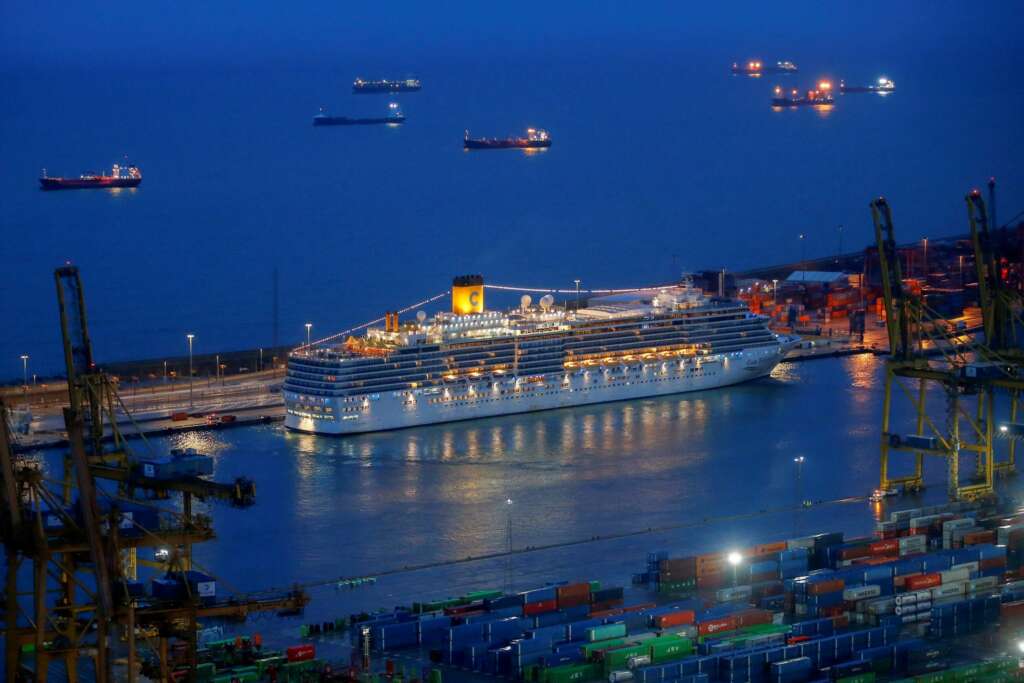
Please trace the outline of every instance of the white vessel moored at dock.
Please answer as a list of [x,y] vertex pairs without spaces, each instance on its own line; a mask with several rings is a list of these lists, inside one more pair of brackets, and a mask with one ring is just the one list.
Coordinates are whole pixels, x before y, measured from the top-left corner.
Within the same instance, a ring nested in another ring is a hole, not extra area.
[[322,434],[360,433],[701,390],[740,383],[768,375],[796,340],[771,333],[763,317],[752,314],[742,302],[708,297],[687,283],[589,299],[583,308],[557,307],[549,294],[536,305],[525,295],[521,307],[507,311],[485,311],[483,278],[478,275],[456,278],[452,288],[452,310],[429,317],[421,311],[412,320],[400,321],[397,313],[387,313],[384,327],[369,328],[364,337],[350,337],[339,345],[301,347],[290,355],[284,390],[287,428]]

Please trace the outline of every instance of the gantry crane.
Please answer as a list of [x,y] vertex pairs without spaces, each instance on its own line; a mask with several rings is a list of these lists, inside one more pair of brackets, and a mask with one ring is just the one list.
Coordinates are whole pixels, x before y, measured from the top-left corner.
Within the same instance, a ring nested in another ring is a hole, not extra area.
[[[870,202],[878,250],[891,355],[886,362],[881,442],[880,490],[887,493],[898,487],[916,491],[924,486],[924,456],[929,455],[945,458],[947,467],[947,490],[951,499],[973,499],[994,496],[996,424],[1002,398],[1016,396],[1024,384],[1015,368],[985,343],[965,337],[959,329],[933,311],[921,296],[905,288],[897,255],[891,209],[883,197]],[[909,452],[915,456],[912,472],[894,477],[890,469],[890,455],[894,452]],[[904,398],[911,411],[910,426],[896,425],[901,413],[894,410],[894,389]],[[961,483],[961,456],[974,456],[973,481]],[[1016,414],[1016,399],[1011,400],[1011,423]],[[1002,470],[1009,470],[1013,463],[1001,463]],[[1004,422],[998,429],[1005,432],[1010,426]],[[977,198],[968,196],[969,208]]]
[[[118,409],[127,414],[109,377],[95,366],[87,326],[81,281],[77,268],[66,265],[55,272],[63,342],[68,376],[69,406],[64,411],[69,447],[62,460],[63,476],[55,480],[34,460],[13,455],[6,408],[0,403],[0,464],[2,515],[0,523],[7,561],[4,610],[5,681],[27,674],[38,681],[46,681],[51,660],[62,660],[69,681],[77,681],[83,665],[97,681],[111,680],[114,657],[123,652],[129,681],[135,680],[138,633],[153,637],[161,680],[171,680],[168,641],[173,638],[186,642],[186,663],[194,669],[196,661],[196,626],[199,619],[225,617],[243,618],[256,611],[296,611],[309,601],[302,589],[261,599],[238,597],[223,602],[202,602],[186,588],[185,598],[163,601],[140,594],[136,576],[136,548],[174,548],[162,568],[170,576],[179,576],[192,566],[192,545],[215,538],[209,519],[192,511],[192,498],[218,500],[243,508],[254,503],[255,488],[245,478],[222,484],[188,474],[171,478],[147,475],[129,451],[118,425]],[[119,511],[123,505],[153,506],[180,496],[180,509],[162,511],[166,519],[155,529],[128,520]],[[22,649],[31,650],[31,657],[23,658]],[[20,584],[30,574],[29,586]]]

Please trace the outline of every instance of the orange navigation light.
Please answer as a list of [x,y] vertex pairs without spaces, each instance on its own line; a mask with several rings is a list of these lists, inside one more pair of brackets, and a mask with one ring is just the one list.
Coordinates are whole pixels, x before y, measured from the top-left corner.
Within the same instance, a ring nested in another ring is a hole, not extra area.
[[774,91],[776,95],[780,95],[781,93],[781,87],[779,86],[775,86]]
[[826,91],[830,90],[832,86],[830,82],[828,81],[821,81],[819,84],[819,89],[825,91]]

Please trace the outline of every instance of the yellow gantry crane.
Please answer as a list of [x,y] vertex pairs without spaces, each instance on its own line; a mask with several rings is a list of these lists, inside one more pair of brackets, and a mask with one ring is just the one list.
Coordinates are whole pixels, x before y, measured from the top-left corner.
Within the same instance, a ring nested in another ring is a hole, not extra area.
[[[1005,311],[997,312],[996,300],[1003,301],[986,228],[984,204],[976,191],[967,196],[969,222],[975,249],[986,334],[984,342],[966,336],[964,331],[932,310],[923,297],[903,285],[890,206],[883,197],[870,202],[879,257],[890,350],[886,363],[880,451],[881,457],[880,490],[887,493],[899,488],[913,492],[924,487],[924,457],[935,456],[946,459],[948,495],[955,500],[993,497],[996,472],[1008,473],[1014,470],[1013,439],[1009,440],[1008,458],[996,463],[998,436],[1024,434],[1024,425],[1016,426],[1017,398],[1024,385],[1015,359],[1020,352],[1016,341],[1001,335]],[[911,471],[895,476],[890,465],[893,453],[909,453],[914,457]],[[968,472],[961,472],[961,458],[974,458]]]
[[[7,560],[3,625],[4,645],[4,681],[26,676],[38,681],[48,681],[51,661],[62,661],[67,680],[76,682],[83,675],[101,682],[114,679],[115,660],[126,669],[126,680],[136,680],[139,638],[143,638],[158,663],[158,679],[170,680],[173,668],[168,646],[171,639],[185,642],[184,666],[194,669],[196,662],[196,628],[199,619],[227,617],[242,618],[257,611],[297,611],[306,605],[309,597],[300,588],[264,598],[234,597],[229,601],[204,602],[190,592],[183,572],[192,567],[192,545],[215,538],[209,518],[192,512],[193,499],[216,500],[244,508],[254,503],[255,487],[244,477],[230,483],[216,483],[188,473],[170,478],[148,475],[130,452],[118,425],[118,410],[127,415],[110,378],[95,366],[87,328],[81,280],[76,267],[64,266],[55,273],[68,380],[69,406],[64,411],[69,449],[62,459],[62,477],[52,477],[38,459],[15,455],[5,407],[0,403],[0,530]],[[159,566],[169,576],[180,576],[187,595],[177,600],[154,599],[138,591],[136,549],[174,549]],[[181,500],[175,509],[161,509],[165,516],[157,529],[132,522],[119,511],[124,505],[149,506]]]

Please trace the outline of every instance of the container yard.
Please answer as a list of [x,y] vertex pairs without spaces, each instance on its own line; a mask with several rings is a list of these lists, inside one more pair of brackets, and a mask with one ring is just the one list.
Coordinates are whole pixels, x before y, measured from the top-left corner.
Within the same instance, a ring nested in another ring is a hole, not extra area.
[[956,503],[894,512],[867,538],[844,538],[843,533],[825,533],[684,558],[657,551],[637,560],[640,570],[626,586],[605,586],[593,581],[564,582],[517,592],[483,591],[441,601],[414,604],[384,613],[352,615],[349,630],[353,670],[373,679],[393,674],[396,661],[415,676],[464,680],[475,676],[550,683],[601,681],[677,681],[682,683],[768,681],[803,683],[822,681],[1019,681],[1018,645],[1024,620],[1024,580],[1020,580],[1024,533],[1024,514],[1011,508]]

